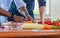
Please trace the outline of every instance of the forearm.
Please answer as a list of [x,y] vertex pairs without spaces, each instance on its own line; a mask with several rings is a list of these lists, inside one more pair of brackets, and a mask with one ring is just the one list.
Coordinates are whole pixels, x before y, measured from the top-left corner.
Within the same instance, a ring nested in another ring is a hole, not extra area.
[[40,13],[40,18],[43,18],[46,6],[45,8],[45,6],[41,6],[39,9]]
[[31,22],[35,23],[35,21],[29,14],[26,8],[24,7],[21,8],[21,9],[25,14],[27,20],[25,21],[33,21]]
[[11,16],[10,12],[8,12],[4,10],[1,8],[0,9],[0,15],[8,17],[12,17]]
[[38,0],[39,6],[40,17],[41,21],[43,18],[46,7],[46,0]]
[[27,7],[22,6],[24,7],[21,7],[19,11],[23,11],[20,13],[22,13],[27,17],[25,18],[29,17],[31,18],[31,17],[28,12],[26,8]]
[[25,12],[26,15],[29,14],[26,8],[27,7],[22,6],[24,7],[21,7],[19,11],[23,11],[23,15]]
[[24,12],[22,13],[26,13],[25,14],[27,21],[33,21],[31,22],[35,23],[34,19],[30,16],[26,8],[27,7],[21,7],[20,9]]

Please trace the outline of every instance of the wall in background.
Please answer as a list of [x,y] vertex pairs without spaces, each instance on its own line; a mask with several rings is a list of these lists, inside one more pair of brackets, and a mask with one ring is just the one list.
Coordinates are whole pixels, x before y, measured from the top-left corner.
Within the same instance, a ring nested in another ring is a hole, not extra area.
[[60,0],[51,0],[51,18],[52,20],[56,20],[56,19],[60,18]]

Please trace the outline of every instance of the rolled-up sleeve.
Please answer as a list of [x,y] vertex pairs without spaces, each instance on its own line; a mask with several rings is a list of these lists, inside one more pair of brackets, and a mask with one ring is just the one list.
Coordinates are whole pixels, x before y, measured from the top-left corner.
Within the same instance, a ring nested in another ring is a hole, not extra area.
[[46,6],[46,0],[38,0],[39,6],[39,7],[44,6]]
[[17,7],[17,9],[21,8],[23,6],[27,7],[26,6],[26,5],[24,1],[22,0],[14,0],[15,3]]

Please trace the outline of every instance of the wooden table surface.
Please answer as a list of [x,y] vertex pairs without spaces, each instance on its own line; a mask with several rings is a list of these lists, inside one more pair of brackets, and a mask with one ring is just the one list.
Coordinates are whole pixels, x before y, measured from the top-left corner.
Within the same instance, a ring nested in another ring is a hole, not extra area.
[[59,35],[60,37],[60,30],[59,29],[57,30],[29,30],[17,31],[0,31],[0,37],[31,37],[35,36],[37,37],[40,36],[38,37],[43,36],[58,36]]

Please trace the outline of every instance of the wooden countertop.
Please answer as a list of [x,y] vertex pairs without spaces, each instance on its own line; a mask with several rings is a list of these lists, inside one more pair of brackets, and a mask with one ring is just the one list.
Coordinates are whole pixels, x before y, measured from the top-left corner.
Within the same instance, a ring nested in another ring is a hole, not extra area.
[[60,35],[60,29],[56,30],[39,30],[41,31],[37,30],[29,30],[17,31],[0,31],[0,37],[23,37],[36,36],[49,36]]

